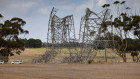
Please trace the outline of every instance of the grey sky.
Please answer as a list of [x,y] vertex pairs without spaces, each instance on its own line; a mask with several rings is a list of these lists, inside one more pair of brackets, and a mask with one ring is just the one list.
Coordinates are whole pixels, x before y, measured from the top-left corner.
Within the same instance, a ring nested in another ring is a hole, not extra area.
[[[76,31],[76,35],[78,36],[80,24],[80,20],[83,15],[85,14],[85,10],[87,7],[91,9],[92,11],[96,12],[100,12],[102,10],[101,6],[106,3],[112,4],[112,3],[117,0],[0,0],[0,12],[4,17],[3,21],[7,19],[9,19],[13,17],[18,17],[24,19],[27,23],[24,28],[28,30],[29,30],[30,33],[27,35],[25,36],[28,38],[36,38],[40,39],[44,42],[46,42],[47,32],[49,16],[50,12],[52,8],[52,7],[56,7],[58,10],[57,14],[59,17],[63,17],[67,15],[73,14],[74,16],[75,27]],[[140,8],[139,10],[140,4],[140,0],[126,0],[128,5],[128,6],[132,7],[132,9],[136,9],[136,10],[138,14],[140,13]],[[119,0],[117,1],[121,1],[123,0]]]

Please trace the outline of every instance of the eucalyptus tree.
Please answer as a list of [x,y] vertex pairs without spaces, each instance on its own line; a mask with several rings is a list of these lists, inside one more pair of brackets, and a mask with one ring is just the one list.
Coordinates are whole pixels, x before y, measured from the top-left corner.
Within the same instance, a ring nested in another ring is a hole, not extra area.
[[[136,37],[140,38],[140,16],[138,15],[129,14],[132,13],[131,10],[132,9],[126,6],[126,1],[118,2],[120,1],[116,1],[112,4],[115,5],[115,11],[113,15],[112,13],[113,17],[113,21],[111,22],[109,23],[111,23],[113,28],[114,28],[114,40],[116,41],[115,44],[115,49],[117,50],[117,54],[121,57],[122,57],[123,61],[126,62],[126,50],[128,46],[127,38],[132,37]],[[105,8],[109,6],[111,5],[108,4],[106,4],[101,7]],[[110,24],[106,26],[106,27],[110,27]],[[112,11],[114,11],[113,9]]]
[[[15,17],[9,20],[7,20],[5,21],[0,23],[0,59],[5,60],[3,61],[7,62],[9,58],[9,56],[13,56],[16,52],[16,54],[20,54],[22,50],[23,52],[24,48],[24,44],[20,37],[18,36],[21,34],[28,34],[28,31],[23,29],[23,27],[26,23],[25,21],[20,18]],[[4,18],[3,17],[0,13],[0,19]]]

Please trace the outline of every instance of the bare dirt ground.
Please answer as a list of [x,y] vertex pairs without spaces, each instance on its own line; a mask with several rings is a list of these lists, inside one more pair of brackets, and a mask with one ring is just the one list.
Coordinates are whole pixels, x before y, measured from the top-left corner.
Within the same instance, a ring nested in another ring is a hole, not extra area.
[[0,79],[140,79],[140,63],[127,63],[125,64],[89,64],[91,65],[87,64],[24,64],[14,65],[8,64],[0,65]]

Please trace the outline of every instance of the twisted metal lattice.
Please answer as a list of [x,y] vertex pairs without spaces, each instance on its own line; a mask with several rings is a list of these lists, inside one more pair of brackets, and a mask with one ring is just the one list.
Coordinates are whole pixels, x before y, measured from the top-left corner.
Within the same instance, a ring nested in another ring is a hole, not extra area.
[[[112,28],[107,28],[109,30],[104,30],[107,25],[108,22],[111,22],[112,15],[111,17],[110,10],[108,9],[106,9],[97,14],[89,9],[89,8],[86,9],[86,13],[81,19],[80,27],[79,36],[79,42],[83,44],[81,44],[81,49],[80,53],[81,57],[86,57],[86,60],[83,61],[88,62],[88,60],[93,60],[97,53],[97,50],[100,49],[105,49],[105,59],[107,63],[107,57],[106,50],[107,46],[109,49],[110,45],[111,47],[114,45],[110,44],[110,43],[114,42],[112,41],[113,39],[107,36],[108,35],[106,34],[111,32],[112,34]],[[110,26],[111,27],[111,23]]]
[[[104,30],[107,22],[111,21],[110,9],[106,9],[101,12],[97,14],[89,9],[88,7],[86,10],[86,14],[81,18],[79,34],[79,41],[77,42],[75,37],[75,33],[74,24],[73,15],[66,16],[63,18],[59,18],[56,14],[57,11],[54,7],[51,12],[49,21],[48,25],[47,42],[47,47],[48,49],[45,54],[40,57],[39,59],[36,59],[32,62],[59,62],[63,63],[74,62],[86,62],[86,64],[89,60],[93,61],[95,57],[96,57],[98,52],[97,50],[105,49],[105,59],[107,62],[107,53],[106,48],[110,48],[112,45],[112,39],[109,38],[106,33],[111,32],[112,32],[112,28],[106,28],[109,30]],[[63,51],[66,50],[68,51]]]

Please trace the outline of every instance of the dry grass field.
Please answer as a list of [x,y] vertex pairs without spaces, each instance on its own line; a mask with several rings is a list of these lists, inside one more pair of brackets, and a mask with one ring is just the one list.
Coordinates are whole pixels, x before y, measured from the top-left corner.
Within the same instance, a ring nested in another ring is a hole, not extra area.
[[[9,63],[14,60],[23,60],[25,64],[31,64],[32,63],[32,59],[37,58],[41,55],[45,53],[46,49],[47,48],[26,48],[25,51],[24,51],[19,55],[15,54],[15,55],[10,57],[10,59],[8,63]],[[114,54],[114,52],[109,49],[107,50],[108,62],[122,62],[122,58],[121,58],[118,56]],[[104,50],[98,50],[97,53],[96,57],[94,58],[94,62],[98,62],[96,63],[100,62],[98,63],[102,62],[105,62],[104,54]],[[63,48],[65,49],[61,50],[62,53],[57,56],[60,56],[69,55],[68,50],[68,49]],[[133,62],[132,59],[131,55],[129,54],[131,53],[127,53],[127,62]],[[117,57],[114,59],[110,58],[112,57],[115,56]],[[58,57],[55,59],[59,58],[61,57]],[[75,52],[74,49],[73,51]],[[49,50],[48,48],[47,50]],[[65,53],[67,54],[64,54]]]
[[32,58],[33,59],[45,53],[46,49],[47,48],[26,48],[25,51],[24,51],[19,55],[15,54],[15,55],[10,57],[10,59],[8,63],[9,63],[14,60],[22,60],[25,62],[23,63],[28,63],[28,64],[32,62]]
[[[140,63],[112,63],[114,64],[108,63],[103,63],[81,64],[80,63],[74,64],[70,63],[54,64],[31,64],[32,60],[33,59],[38,57],[43,54],[47,50],[44,48],[35,48],[37,49],[31,48],[26,48],[26,50],[25,51],[20,54],[22,55],[17,55],[10,57],[9,63],[8,64],[4,64],[0,65],[0,79],[140,79]],[[16,60],[18,60],[21,59],[24,61],[24,64],[10,64],[11,61]],[[100,50],[99,52],[98,50],[98,56],[104,55],[104,50]],[[128,59],[130,62],[130,60],[132,61],[130,54],[127,54]],[[97,58],[94,60],[99,62],[105,59],[101,59]],[[108,52],[108,56],[111,56],[111,53]],[[66,51],[66,49],[63,50]],[[122,59],[118,60],[121,61],[121,60]]]

